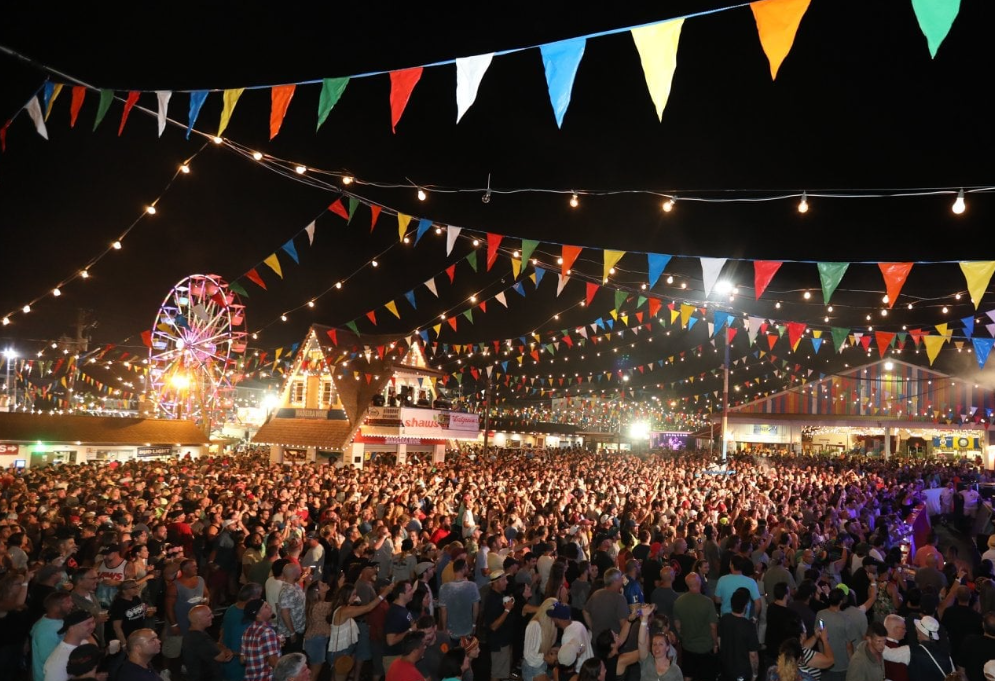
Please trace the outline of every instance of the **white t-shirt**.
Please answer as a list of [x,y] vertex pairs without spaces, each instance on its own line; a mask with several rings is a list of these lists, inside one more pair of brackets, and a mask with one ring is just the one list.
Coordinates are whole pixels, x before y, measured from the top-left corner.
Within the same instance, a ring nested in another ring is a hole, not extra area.
[[56,647],[45,662],[44,669],[44,681],[68,681],[69,677],[67,670],[68,659],[70,654],[77,646],[62,641]]

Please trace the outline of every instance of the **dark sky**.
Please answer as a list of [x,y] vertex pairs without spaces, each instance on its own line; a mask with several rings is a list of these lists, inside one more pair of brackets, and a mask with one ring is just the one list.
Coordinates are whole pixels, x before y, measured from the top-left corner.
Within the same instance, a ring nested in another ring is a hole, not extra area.
[[[318,85],[298,87],[279,136],[268,141],[269,90],[246,91],[224,136],[246,148],[370,182],[450,187],[502,189],[544,188],[568,194],[498,193],[485,206],[479,193],[433,193],[421,204],[412,189],[352,185],[356,194],[396,210],[473,231],[506,233],[505,247],[517,249],[521,237],[542,241],[537,257],[554,268],[561,243],[587,246],[576,268],[587,277],[600,277],[602,248],[673,255],[674,287],[661,282],[653,292],[667,302],[702,304],[700,256],[731,258],[723,272],[744,289],[724,310],[779,320],[866,330],[868,313],[878,329],[926,328],[973,314],[956,264],[916,265],[891,316],[879,317],[884,286],[874,262],[991,260],[992,198],[970,195],[964,216],[951,214],[952,196],[863,199],[811,199],[809,214],[798,215],[795,200],[723,204],[681,202],[666,216],[657,197],[639,193],[583,197],[577,210],[567,206],[570,190],[651,191],[711,198],[827,191],[860,194],[916,188],[982,187],[991,184],[993,9],[981,0],[967,0],[934,60],[909,3],[813,0],[776,81],[772,82],[751,11],[745,6],[685,21],[672,93],[661,123],[657,120],[629,33],[589,39],[562,129],[556,129],[537,48],[495,58],[466,117],[456,126],[455,66],[427,68],[395,132],[391,133],[388,76],[354,79],[322,128],[315,133]],[[438,276],[439,300],[419,285],[470,251],[465,242],[447,259],[442,238],[430,231],[417,246],[397,247],[396,219],[384,214],[372,236],[365,207],[350,226],[322,211],[337,195],[278,175],[224,148],[208,145],[162,198],[157,216],[140,220],[119,251],[100,259],[89,282],[73,281],[23,315],[18,308],[64,281],[121,234],[164,189],[182,161],[199,152],[204,142],[171,127],[158,139],[154,119],[135,110],[118,138],[121,102],[115,102],[100,128],[92,132],[98,97],[90,91],[75,129],[69,127],[69,92],[63,91],[48,122],[49,142],[38,137],[23,112],[10,127],[0,165],[0,231],[4,236],[0,312],[14,312],[0,343],[32,348],[69,331],[79,307],[94,311],[94,342],[142,348],[139,340],[172,285],[189,274],[209,271],[234,280],[256,265],[268,284],[267,292],[246,281],[248,327],[262,332],[253,347],[269,350],[298,341],[311,321],[338,326],[357,318],[360,330],[402,334],[428,325],[476,291],[493,291],[513,283],[506,256],[487,274],[459,264],[455,285]],[[120,91],[247,87],[402,68],[621,28],[725,6],[721,3],[670,2],[665,9],[623,8],[594,13],[561,3],[482,11],[337,5],[322,9],[255,3],[149,7],[8,8],[0,29],[0,44],[85,83]],[[493,303],[456,333],[445,327],[439,343],[474,343],[574,327],[607,316],[614,300],[604,291],[590,310],[576,307],[585,290],[580,276],[557,298],[553,270],[538,291],[508,295],[508,311]],[[625,370],[706,343],[701,330],[635,349],[628,361],[572,357],[571,371]],[[46,72],[0,55],[0,115],[5,121],[42,85]],[[852,265],[835,295],[831,323],[826,324],[815,261],[863,262]],[[753,259],[806,261],[785,264],[759,302],[753,301]],[[644,256],[624,256],[615,285],[635,294],[647,276]],[[825,348],[816,360],[799,356],[804,366],[830,372],[868,359],[862,352],[836,359]],[[259,263],[294,237],[301,265],[283,258],[283,281]],[[197,129],[216,132],[222,95],[213,91],[200,113]],[[354,273],[348,284],[281,322],[278,317]],[[948,350],[938,363],[948,370],[969,370],[973,362]],[[185,123],[188,96],[177,91],[169,114]],[[710,347],[693,372],[710,371],[719,364]],[[300,230],[318,216],[314,246]],[[375,307],[380,325],[373,329],[363,315]],[[683,366],[665,375],[664,383],[689,374]],[[138,105],[155,109],[155,95],[146,92]],[[382,307],[397,299],[400,321]],[[978,314],[995,307],[995,298],[986,295]],[[375,272],[364,264],[386,250]],[[402,298],[415,289],[417,312]],[[922,363],[908,348],[901,357]]]

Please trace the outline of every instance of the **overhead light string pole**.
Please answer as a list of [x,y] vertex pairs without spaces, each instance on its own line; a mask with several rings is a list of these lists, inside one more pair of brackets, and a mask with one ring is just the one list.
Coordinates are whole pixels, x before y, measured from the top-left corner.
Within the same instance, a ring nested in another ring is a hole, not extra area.
[[485,381],[484,402],[484,425],[483,456],[486,458],[488,450],[489,436],[489,421],[491,398],[492,384],[490,376],[487,376]]
[[727,461],[728,439],[729,390],[730,356],[730,327],[727,320],[725,331],[724,372],[723,401],[722,432],[721,430],[722,444],[721,454],[723,463]]

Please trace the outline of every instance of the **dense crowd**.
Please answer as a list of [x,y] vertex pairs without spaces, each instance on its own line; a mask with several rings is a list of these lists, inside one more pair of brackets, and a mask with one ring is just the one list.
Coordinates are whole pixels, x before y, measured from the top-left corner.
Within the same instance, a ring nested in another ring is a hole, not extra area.
[[470,681],[474,678],[575,681],[754,681],[941,681],[955,669],[978,681],[995,669],[995,547],[978,559],[959,542],[940,547],[935,536],[908,553],[908,516],[923,506],[925,489],[943,487],[943,514],[933,520],[955,524],[979,509],[977,486],[989,477],[972,465],[793,456],[733,458],[725,466],[698,452],[644,457],[574,450],[500,451],[449,452],[445,463],[371,464],[361,470],[322,464],[276,465],[261,452],[230,457],[96,464],[7,471],[0,482],[0,666],[14,678],[50,681],[97,677],[114,681],[207,680]]

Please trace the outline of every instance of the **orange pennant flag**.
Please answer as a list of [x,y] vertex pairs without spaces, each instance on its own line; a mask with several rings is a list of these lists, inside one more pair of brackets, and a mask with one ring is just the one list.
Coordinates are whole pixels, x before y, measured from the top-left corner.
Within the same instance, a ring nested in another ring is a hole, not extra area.
[[885,280],[888,299],[888,308],[891,309],[895,303],[913,265],[912,261],[907,263],[879,263],[879,267]]
[[449,324],[452,328],[455,332],[456,331],[457,325],[457,321],[455,316],[450,316],[447,320]]
[[271,90],[270,140],[272,140],[279,132],[296,87],[295,83],[287,85],[274,86]]
[[892,332],[875,331],[875,338],[877,346],[879,350],[879,356],[884,357],[886,351],[890,345],[896,334]]
[[372,310],[368,312],[367,311],[366,315],[375,326],[377,324],[376,315],[374,310]]
[[84,100],[86,92],[86,88],[82,86],[74,86],[72,89],[72,94],[70,114],[70,126],[74,127]]
[[572,246],[564,245],[562,248],[562,264],[561,273],[566,274],[570,270],[583,248],[579,246]]
[[760,0],[750,5],[754,15],[761,43],[770,65],[772,80],[776,78],[779,69],[791,48],[801,20],[809,6],[811,0]]

